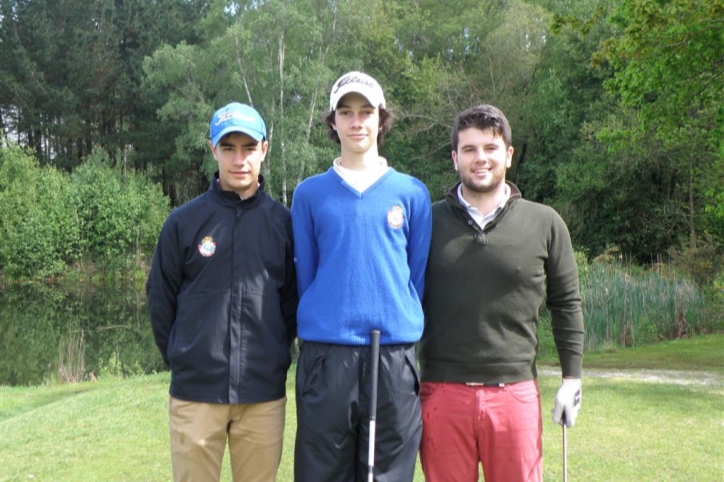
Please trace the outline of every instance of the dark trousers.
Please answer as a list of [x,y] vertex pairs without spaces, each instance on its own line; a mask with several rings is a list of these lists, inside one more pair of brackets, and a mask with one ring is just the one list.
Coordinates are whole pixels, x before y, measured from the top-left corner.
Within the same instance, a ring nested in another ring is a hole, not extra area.
[[[302,345],[297,367],[296,387],[297,431],[295,447],[295,482],[359,482],[368,480],[369,415],[371,384],[370,346],[351,346],[306,342]],[[374,479],[378,482],[411,482],[414,477],[414,470],[422,432],[421,413],[419,398],[419,379],[414,344],[381,346],[380,353],[375,448]]]

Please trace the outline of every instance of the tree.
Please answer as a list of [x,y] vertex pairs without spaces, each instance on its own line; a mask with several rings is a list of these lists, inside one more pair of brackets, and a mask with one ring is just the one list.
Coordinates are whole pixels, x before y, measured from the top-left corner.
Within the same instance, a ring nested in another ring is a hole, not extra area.
[[388,94],[398,107],[400,120],[392,131],[384,151],[404,170],[425,180],[434,200],[441,198],[456,179],[451,166],[449,136],[456,113],[475,104],[492,103],[503,109],[522,135],[518,138],[525,138],[525,122],[516,122],[521,116],[520,107],[525,104],[531,82],[535,77],[547,30],[545,10],[521,1],[460,1],[452,9],[448,4],[430,1],[401,0],[396,2],[385,2],[371,28],[363,33],[363,44],[371,47],[368,63],[385,62],[379,69]]
[[343,52],[348,45],[355,46],[346,39],[353,36],[348,24],[353,21],[351,2],[341,2],[272,0],[267,2],[238,2],[230,9],[224,2],[212,4],[206,19],[201,22],[204,41],[199,45],[192,46],[185,44],[161,49],[145,62],[146,84],[151,93],[166,92],[166,102],[159,111],[163,121],[178,123],[184,127],[181,135],[176,138],[176,153],[165,163],[166,175],[173,170],[182,174],[174,179],[182,179],[190,170],[203,167],[205,177],[211,176],[215,166],[207,152],[208,122],[214,110],[232,101],[239,101],[254,106],[262,115],[267,125],[270,148],[263,166],[268,191],[288,205],[291,191],[303,178],[320,171],[319,158],[331,160],[330,145],[323,141],[323,131],[318,128],[321,113],[326,107],[327,90],[337,74],[334,63],[349,59]]
[[724,0],[624,0],[611,19],[622,31],[622,35],[608,40],[594,60],[610,62],[615,71],[614,78],[605,84],[609,90],[619,95],[623,104],[636,109],[639,122],[634,128],[642,132],[651,131],[671,155],[676,173],[674,189],[679,202],[688,209],[689,244],[695,247],[699,229],[706,226],[720,235],[724,234],[724,220],[716,215],[722,208],[706,209],[722,201],[717,196],[724,181],[724,163],[722,159],[724,132],[721,121],[724,116]]
[[[527,197],[535,201],[553,204],[562,209],[568,200],[561,193],[558,172],[562,167],[579,161],[573,159],[573,154],[579,145],[586,143],[588,132],[581,129],[586,122],[595,122],[603,118],[617,103],[603,90],[602,83],[610,74],[604,70],[590,68],[590,58],[602,41],[616,33],[604,21],[604,10],[598,0],[572,2],[568,0],[538,1],[549,10],[550,29],[545,38],[537,73],[530,86],[528,100],[521,107],[520,119],[524,119],[521,143],[516,146],[520,154],[510,176]],[[584,175],[580,180],[590,178]],[[514,137],[520,136],[514,131]],[[585,23],[580,18],[588,19]]]
[[[141,60],[165,42],[175,43],[182,38],[192,39],[193,21],[206,3],[181,0],[95,2],[90,0],[0,0],[0,85],[0,122],[7,136],[23,145],[31,146],[41,162],[72,170],[97,146],[111,153],[114,162],[128,166],[136,149],[147,150],[149,140],[145,133],[149,114],[156,116],[152,98],[144,98],[139,91],[142,72],[139,67]],[[147,159],[140,155],[140,163]]]

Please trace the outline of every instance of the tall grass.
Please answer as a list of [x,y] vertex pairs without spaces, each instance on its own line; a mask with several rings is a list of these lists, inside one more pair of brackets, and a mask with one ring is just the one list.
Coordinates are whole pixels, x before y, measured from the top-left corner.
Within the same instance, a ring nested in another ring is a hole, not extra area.
[[74,383],[82,381],[85,373],[85,350],[84,333],[82,329],[79,335],[71,335],[62,337],[59,342],[58,373],[59,381],[63,383]]
[[637,346],[665,339],[677,338],[706,330],[709,321],[704,317],[705,298],[694,283],[681,279],[665,277],[655,271],[634,271],[603,263],[593,263],[582,268],[581,279],[581,292],[586,329],[585,338],[585,349],[589,350],[604,345]]
[[[704,293],[693,282],[657,271],[632,267],[628,268],[618,263],[596,262],[588,263],[579,261],[580,286],[585,327],[584,350],[588,351],[613,347],[628,347],[639,346],[667,339],[687,337],[697,333],[705,333],[713,331],[721,320],[710,312],[715,300],[708,300]],[[543,311],[539,328],[540,354],[544,356],[555,354],[555,349],[550,331],[550,313]]]

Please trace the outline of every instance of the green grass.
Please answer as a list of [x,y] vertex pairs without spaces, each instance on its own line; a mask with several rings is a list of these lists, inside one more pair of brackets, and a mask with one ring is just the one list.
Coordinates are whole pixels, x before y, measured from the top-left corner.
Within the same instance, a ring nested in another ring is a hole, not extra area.
[[[575,427],[568,431],[568,472],[571,481],[721,481],[724,477],[724,335],[708,335],[638,348],[587,354],[582,409]],[[168,373],[125,379],[102,380],[96,383],[31,387],[0,388],[0,481],[55,481],[151,482],[171,480],[167,427],[167,405]],[[544,475],[546,480],[561,480],[561,430],[551,422],[547,414],[559,383],[555,370],[542,363],[540,381],[544,413]],[[288,416],[284,453],[278,481],[292,481],[292,455],[295,426],[293,382],[293,371],[288,380]],[[682,370],[707,373],[705,382],[693,377],[690,383],[673,383],[618,376],[622,373],[643,370]],[[229,467],[225,462],[223,480],[230,480]],[[600,376],[607,370],[617,370],[612,376]],[[418,466],[416,481],[424,480]]]
[[584,364],[587,368],[618,369],[660,369],[689,371],[717,371],[723,375],[724,361],[724,334],[712,334],[704,336],[696,336],[690,339],[681,339],[665,341],[652,345],[648,345],[633,349],[610,348],[606,350],[585,353]]

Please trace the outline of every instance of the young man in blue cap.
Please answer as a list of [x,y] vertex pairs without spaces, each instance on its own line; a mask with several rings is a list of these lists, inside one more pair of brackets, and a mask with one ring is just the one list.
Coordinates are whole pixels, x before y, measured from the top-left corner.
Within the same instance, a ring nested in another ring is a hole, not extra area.
[[[431,207],[428,191],[421,181],[392,169],[378,152],[378,145],[389,130],[391,119],[382,90],[376,80],[361,72],[349,72],[338,79],[332,87],[329,112],[324,116],[330,138],[340,145],[341,153],[327,172],[304,180],[294,191],[292,211],[300,303],[298,313],[299,337],[303,342],[297,368],[296,393],[298,426],[295,449],[295,481],[300,482],[353,482],[367,479],[369,444],[376,439],[374,455],[374,479],[378,482],[412,481],[421,433],[419,385],[414,344],[420,338],[423,327],[422,299],[431,228]],[[381,331],[376,428],[376,437],[370,437],[369,424],[371,387],[370,330]]]
[[163,226],[155,252],[147,285],[148,304],[155,341],[171,371],[169,426],[174,481],[218,481],[225,447],[228,442],[234,481],[270,481],[275,479],[281,456],[286,404],[285,390],[286,374],[291,362],[290,346],[296,335],[297,296],[290,210],[264,193],[264,181],[259,172],[268,148],[265,124],[257,111],[247,105],[232,103],[216,111],[210,122],[210,149],[219,167],[208,191],[172,212]]

